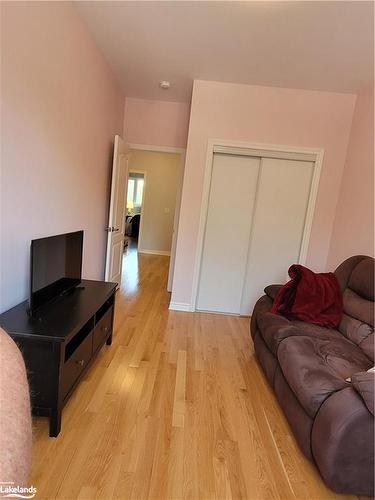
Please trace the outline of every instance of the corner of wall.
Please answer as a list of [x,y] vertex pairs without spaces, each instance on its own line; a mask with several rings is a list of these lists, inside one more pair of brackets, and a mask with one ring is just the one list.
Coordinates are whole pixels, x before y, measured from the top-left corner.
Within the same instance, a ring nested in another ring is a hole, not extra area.
[[[327,259],[327,270],[332,270],[346,258],[356,254],[374,254],[374,226],[373,222],[374,204],[373,178],[374,174],[374,81],[363,89],[356,97],[345,160],[341,178],[334,220]],[[361,167],[361,172],[357,171]]]
[[357,94],[353,106],[352,117],[349,132],[349,136],[346,144],[344,165],[341,172],[339,184],[339,188],[335,208],[335,213],[331,231],[328,250],[325,268],[327,272],[331,271],[333,267],[332,256],[331,254],[333,245],[335,229],[337,222],[340,200],[343,184],[344,175],[347,162],[353,125],[355,110],[358,97]]

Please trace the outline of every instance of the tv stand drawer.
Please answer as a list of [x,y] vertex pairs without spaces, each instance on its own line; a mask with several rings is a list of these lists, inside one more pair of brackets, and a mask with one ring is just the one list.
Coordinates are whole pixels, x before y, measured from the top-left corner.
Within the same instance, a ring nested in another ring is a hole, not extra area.
[[108,310],[104,314],[98,322],[95,327],[93,334],[93,351],[94,353],[104,344],[106,340],[110,335],[112,331],[112,326],[113,306],[110,306]]
[[64,364],[63,368],[62,387],[62,395],[64,399],[82,372],[86,367],[90,360],[92,356],[92,331],[85,338]]

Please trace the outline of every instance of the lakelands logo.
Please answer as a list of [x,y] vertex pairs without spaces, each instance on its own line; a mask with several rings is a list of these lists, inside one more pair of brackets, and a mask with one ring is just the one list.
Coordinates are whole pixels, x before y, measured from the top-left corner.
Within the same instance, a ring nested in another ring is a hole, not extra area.
[[0,498],[12,498],[31,499],[35,497],[37,490],[34,486],[27,487],[17,486],[14,485],[14,482],[0,482]]

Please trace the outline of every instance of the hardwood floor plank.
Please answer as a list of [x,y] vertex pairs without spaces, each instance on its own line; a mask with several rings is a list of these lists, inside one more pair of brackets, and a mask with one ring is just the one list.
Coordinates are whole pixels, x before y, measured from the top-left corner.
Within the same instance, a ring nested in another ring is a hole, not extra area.
[[173,410],[172,427],[177,427],[184,428],[185,410],[185,396],[186,374],[186,351],[182,350],[178,351],[176,378],[175,385],[174,399]]

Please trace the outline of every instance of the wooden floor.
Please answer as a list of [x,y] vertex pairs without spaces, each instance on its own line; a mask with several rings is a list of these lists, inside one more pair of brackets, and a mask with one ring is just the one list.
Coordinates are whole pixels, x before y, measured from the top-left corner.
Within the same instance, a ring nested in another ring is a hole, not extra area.
[[195,499],[316,499],[351,498],[335,494],[325,487],[315,469],[301,454],[273,395],[255,359],[249,332],[249,319],[232,316],[168,312],[169,295],[166,291],[168,257],[139,255],[130,247],[124,261],[124,281],[117,297],[113,346],[104,348],[63,411],[62,431],[57,439],[48,437],[48,423],[46,418],[36,418],[34,422],[34,449],[31,481],[38,489],[37,499],[174,499],[186,498]]

